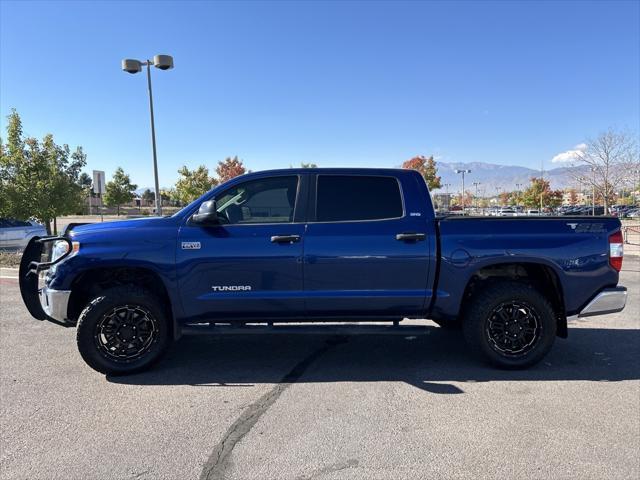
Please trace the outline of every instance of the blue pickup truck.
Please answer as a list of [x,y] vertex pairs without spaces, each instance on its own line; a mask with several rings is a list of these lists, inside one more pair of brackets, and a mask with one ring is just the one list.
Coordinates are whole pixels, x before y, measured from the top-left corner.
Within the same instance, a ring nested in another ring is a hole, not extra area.
[[160,359],[171,343],[188,331],[242,331],[257,327],[266,332],[310,321],[317,326],[340,322],[403,328],[402,319],[431,319],[444,328],[461,328],[469,348],[500,368],[523,368],[535,364],[550,350],[556,336],[567,337],[567,319],[622,311],[626,302],[626,288],[618,285],[623,253],[620,220],[610,217],[436,217],[425,181],[416,171],[391,169],[290,169],[249,173],[218,186],[172,216],[73,226],[62,236],[34,238],[26,248],[20,268],[20,291],[30,314],[37,319],[77,326],[77,343],[81,356],[95,370],[108,374],[125,374],[144,370]]

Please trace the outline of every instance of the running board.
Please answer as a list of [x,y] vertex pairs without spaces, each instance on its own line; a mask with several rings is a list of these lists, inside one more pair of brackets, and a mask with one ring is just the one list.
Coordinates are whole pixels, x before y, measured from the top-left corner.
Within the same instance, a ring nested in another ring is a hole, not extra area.
[[222,325],[218,324],[190,324],[182,327],[182,334],[187,335],[207,334],[220,335],[245,335],[260,334],[337,335],[402,335],[406,336],[427,335],[436,327],[408,325],[403,326],[397,325],[360,325],[356,324],[334,325],[321,325],[317,324],[311,325],[286,325],[280,324],[271,326],[267,325],[245,325],[235,326],[226,324]]

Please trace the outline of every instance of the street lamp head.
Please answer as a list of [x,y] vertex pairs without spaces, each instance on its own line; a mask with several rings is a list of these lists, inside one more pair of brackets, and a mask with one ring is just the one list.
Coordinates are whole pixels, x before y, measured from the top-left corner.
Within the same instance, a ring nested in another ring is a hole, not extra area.
[[174,66],[173,61],[173,57],[168,55],[155,55],[153,61],[153,65],[157,68],[164,70],[172,69]]
[[131,59],[123,59],[122,62],[122,70],[128,73],[132,74],[139,73],[142,69],[142,64],[139,60]]

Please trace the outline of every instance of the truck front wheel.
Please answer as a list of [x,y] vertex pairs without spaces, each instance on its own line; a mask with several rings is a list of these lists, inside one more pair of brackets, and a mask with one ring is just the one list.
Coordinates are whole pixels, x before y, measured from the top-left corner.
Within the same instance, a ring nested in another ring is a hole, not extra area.
[[547,299],[538,291],[526,284],[512,281],[492,281],[474,295],[469,306],[466,310],[463,326],[464,336],[470,347],[498,367],[511,369],[526,368],[540,361],[550,350],[555,339],[557,324],[553,308]]
[[104,293],[91,300],[80,314],[77,327],[77,345],[83,359],[93,369],[104,374],[117,375],[134,373],[147,369],[159,360],[168,347],[170,340],[167,318],[163,311],[163,303],[150,292],[135,286],[107,288]]

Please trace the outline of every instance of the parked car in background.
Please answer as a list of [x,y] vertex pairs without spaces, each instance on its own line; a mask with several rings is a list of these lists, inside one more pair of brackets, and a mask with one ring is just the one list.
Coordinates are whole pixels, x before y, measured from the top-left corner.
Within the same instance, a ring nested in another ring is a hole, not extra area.
[[517,215],[516,211],[512,208],[506,207],[504,207],[499,209],[497,216],[515,216]]
[[43,225],[33,220],[17,220],[13,218],[0,218],[0,250],[5,251],[22,251],[27,245],[32,238],[36,236],[41,237],[46,235],[47,231]]
[[33,220],[23,221],[5,218],[0,218],[0,249],[5,251],[16,250],[22,251],[34,236],[46,236],[46,230],[43,225]]
[[638,210],[638,206],[629,205],[625,205],[616,208],[615,206],[613,209],[614,215],[618,216],[620,218],[627,218],[631,216],[631,214],[632,214]]
[[596,216],[600,216],[605,215],[604,208],[603,206],[595,206],[595,208],[591,206],[577,206],[563,211],[562,215],[581,216],[591,216],[595,213]]
[[526,211],[526,215],[531,216],[536,216],[540,215],[540,214],[539,210],[533,209],[529,209]]

